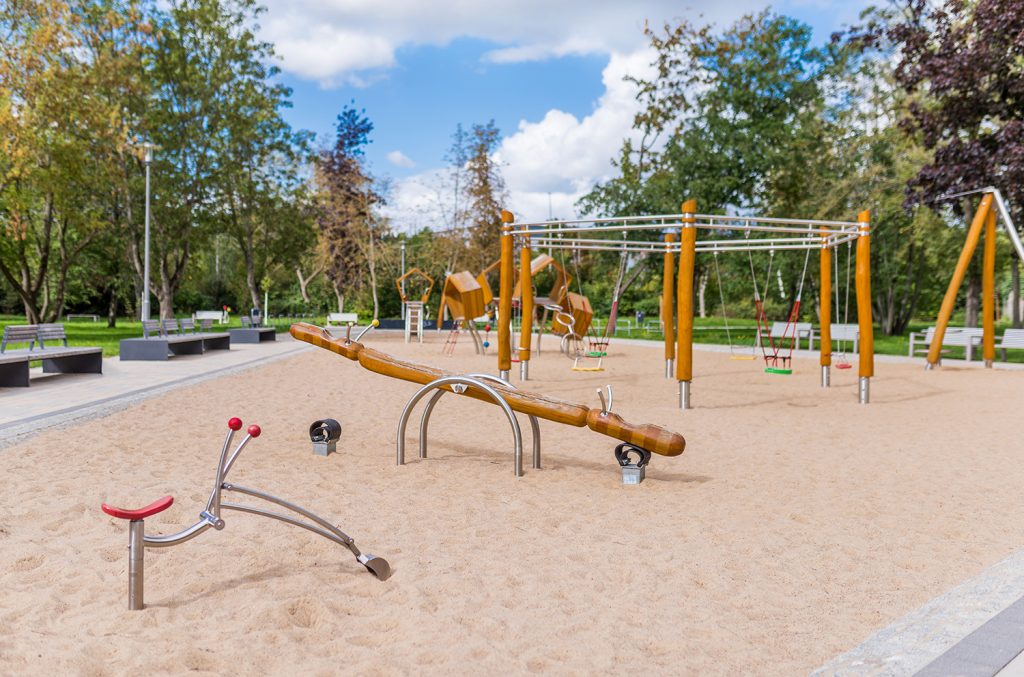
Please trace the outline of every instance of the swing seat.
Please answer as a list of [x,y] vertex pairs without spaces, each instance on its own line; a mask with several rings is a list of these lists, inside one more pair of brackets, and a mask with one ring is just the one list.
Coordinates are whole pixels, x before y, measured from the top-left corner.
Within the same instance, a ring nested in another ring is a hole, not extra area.
[[586,355],[589,357],[594,358],[605,357],[608,353],[601,351],[588,351]]
[[794,372],[789,368],[767,367],[764,370],[764,372],[769,374],[784,375],[790,375]]
[[730,358],[731,360],[742,361],[752,361],[757,358],[753,355],[731,355]]
[[588,367],[574,366],[571,371],[580,372],[599,372],[604,371],[604,368],[599,366],[593,367]]
[[837,369],[846,370],[851,369],[852,367],[851,363],[846,362],[842,362],[835,365]]

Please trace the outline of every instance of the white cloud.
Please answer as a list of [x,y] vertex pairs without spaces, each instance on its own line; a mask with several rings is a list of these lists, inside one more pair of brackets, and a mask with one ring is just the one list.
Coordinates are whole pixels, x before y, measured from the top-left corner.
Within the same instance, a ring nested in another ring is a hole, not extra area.
[[399,150],[393,150],[386,155],[387,160],[394,166],[402,168],[411,168],[415,167],[415,162]]
[[763,7],[763,0],[735,0],[731,2],[694,1],[688,6],[680,6],[676,0],[634,0],[630,2],[594,2],[590,0],[495,0],[448,0],[444,5],[418,0],[267,0],[268,11],[262,19],[262,36],[275,44],[284,70],[329,86],[342,82],[361,84],[367,79],[364,72],[391,68],[397,64],[396,51],[403,46],[435,45],[442,46],[459,37],[483,39],[502,45],[486,55],[486,60],[497,63],[529,61],[564,55],[630,53],[644,45],[643,28],[646,20],[655,26],[684,14],[692,19],[702,14],[705,21],[724,21]]
[[[517,131],[504,139],[494,157],[500,162],[510,195],[509,208],[521,220],[542,220],[551,215],[568,219],[576,215],[575,203],[597,183],[614,176],[615,170],[610,161],[618,154],[623,140],[633,135],[632,122],[638,107],[634,86],[623,79],[625,75],[642,76],[649,74],[653,54],[645,48],[626,55],[613,54],[602,74],[605,90],[591,114],[580,119],[573,115],[559,110],[550,110],[539,122],[520,121]],[[398,226],[415,229],[433,223],[440,224],[439,214],[441,169],[397,181],[388,212]]]

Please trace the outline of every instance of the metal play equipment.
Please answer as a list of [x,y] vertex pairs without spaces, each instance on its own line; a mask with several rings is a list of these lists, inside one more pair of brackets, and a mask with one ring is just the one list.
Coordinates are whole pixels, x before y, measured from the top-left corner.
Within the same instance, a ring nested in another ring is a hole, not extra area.
[[311,424],[309,431],[309,436],[313,446],[314,455],[327,456],[331,453],[336,452],[337,440],[340,439],[342,429],[340,423],[334,419],[328,418],[326,419],[318,420]]
[[941,350],[946,331],[955,305],[958,292],[984,229],[982,277],[982,345],[985,367],[992,368],[995,358],[995,278],[996,232],[997,220],[1001,220],[1017,255],[1024,262],[1024,247],[1000,191],[992,186],[943,196],[945,200],[981,193],[982,197],[971,224],[967,231],[965,243],[941,305],[927,357],[926,368],[930,370],[941,363]]
[[[860,339],[858,401],[863,404],[869,403],[870,378],[875,374],[870,281],[870,212],[861,210],[856,221],[838,221],[697,214],[697,200],[687,200],[678,214],[517,223],[512,212],[501,211],[501,274],[497,336],[499,374],[506,379],[512,362],[511,327],[509,322],[517,245],[521,251],[521,261],[528,261],[531,246],[539,249],[651,253],[663,253],[665,277],[661,316],[664,325],[666,376],[674,375],[678,383],[679,408],[691,408],[690,387],[693,376],[693,311],[695,254],[790,250],[820,251],[821,327],[822,338],[819,361],[822,372],[821,387],[830,386],[829,370],[832,364],[831,315],[832,250],[845,243],[856,243],[855,284]],[[523,289],[530,284],[530,265],[520,265],[520,278]],[[630,232],[663,235],[663,239],[627,239]],[[698,240],[698,231],[712,232],[714,237]],[[523,310],[524,319],[532,314],[532,306]],[[675,263],[676,254],[679,260],[677,282]],[[621,239],[608,236],[621,233]],[[528,351],[520,359],[529,359]]]
[[[195,524],[177,533],[164,536],[145,536],[144,519],[165,510],[173,504],[173,497],[166,496],[143,508],[132,510],[114,507],[104,503],[101,507],[106,514],[116,518],[129,520],[129,610],[140,610],[144,608],[144,548],[164,548],[182,544],[210,529],[222,530],[226,526],[220,511],[231,510],[265,517],[300,527],[347,548],[361,565],[380,580],[387,580],[391,575],[391,568],[387,560],[359,551],[353,539],[325,519],[299,506],[267,493],[227,482],[226,478],[241,452],[250,441],[262,434],[258,425],[250,425],[244,437],[229,455],[233,436],[244,424],[236,416],[228,421],[228,431],[223,444],[216,470],[214,486],[206,505]],[[299,517],[271,511],[264,508],[222,501],[222,492],[233,492],[271,503],[293,513]]]

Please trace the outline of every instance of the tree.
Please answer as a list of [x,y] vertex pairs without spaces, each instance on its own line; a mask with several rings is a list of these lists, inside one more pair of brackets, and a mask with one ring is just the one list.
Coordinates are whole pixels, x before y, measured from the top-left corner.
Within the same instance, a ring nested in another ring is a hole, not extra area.
[[364,147],[368,144],[373,125],[364,112],[346,105],[337,119],[335,146],[320,152],[316,164],[316,176],[320,238],[327,255],[326,275],[331,282],[337,299],[339,312],[343,310],[346,290],[358,290],[363,282],[362,270],[365,265],[369,270],[373,292],[375,318],[379,310],[376,288],[376,247],[381,235],[381,226],[373,210],[384,201],[364,167]]
[[485,124],[474,124],[469,134],[465,182],[466,202],[466,212],[463,221],[471,230],[468,240],[470,249],[469,256],[473,271],[487,266],[497,255],[500,236],[500,216],[503,206],[508,200],[507,190],[497,162],[493,156],[501,140],[500,132],[493,120]]

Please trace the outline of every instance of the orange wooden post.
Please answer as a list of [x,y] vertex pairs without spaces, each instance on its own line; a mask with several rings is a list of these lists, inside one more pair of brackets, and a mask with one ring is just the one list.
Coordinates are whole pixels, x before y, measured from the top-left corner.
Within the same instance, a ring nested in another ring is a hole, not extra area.
[[501,213],[502,229],[500,244],[501,257],[499,291],[499,306],[497,322],[498,360],[499,377],[508,380],[511,365],[511,322],[512,294],[514,282],[514,260],[512,228],[510,224],[514,221],[514,215],[503,209]]
[[522,240],[520,272],[521,304],[522,314],[519,344],[520,376],[521,380],[528,380],[532,333],[533,328],[534,300],[532,281],[532,254],[530,246],[530,235],[525,235]]
[[664,256],[664,271],[662,304],[661,313],[664,337],[664,348],[666,367],[666,378],[672,378],[675,355],[675,301],[674,297],[675,269],[674,255],[671,246],[675,238],[674,233],[669,232],[664,235],[666,246]]
[[926,368],[930,369],[940,363],[942,342],[955,305],[956,297],[972,257],[975,251],[992,205],[993,197],[992,193],[986,193],[981,200],[970,227],[967,233],[966,240],[943,300],[937,320],[932,341],[929,347]]
[[986,222],[983,255],[982,293],[983,335],[983,357],[986,368],[992,368],[995,358],[995,269],[996,247],[996,214],[995,210],[990,209]]
[[874,373],[874,353],[872,303],[870,279],[870,211],[866,210],[858,213],[858,226],[859,236],[857,241],[856,256],[855,279],[859,329],[859,403],[866,404],[870,401],[870,379]]
[[832,251],[828,243],[828,227],[822,227],[822,245],[820,253],[820,350],[821,386],[826,388],[830,386],[830,368],[832,361],[831,319],[832,307]]
[[680,255],[676,295],[677,311],[676,378],[679,384],[679,400],[681,409],[690,409],[690,385],[692,378],[693,302],[696,236],[695,215],[697,207],[696,200],[691,199],[683,203],[682,208],[683,215],[680,231]]

